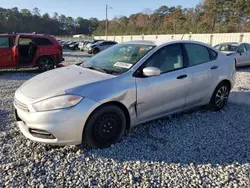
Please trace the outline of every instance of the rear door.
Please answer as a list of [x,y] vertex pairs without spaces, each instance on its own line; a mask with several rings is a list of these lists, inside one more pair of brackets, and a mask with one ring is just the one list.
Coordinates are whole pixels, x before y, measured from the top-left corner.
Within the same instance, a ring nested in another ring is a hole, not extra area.
[[189,76],[189,84],[186,86],[188,89],[186,100],[186,107],[190,107],[206,103],[208,100],[209,102],[210,93],[214,91],[213,90],[217,83],[220,73],[220,66],[216,60],[217,58],[217,52],[216,52],[211,49],[201,45],[197,44],[189,43],[185,43],[187,44],[184,44],[187,54],[188,58],[188,68],[186,69],[187,73]]
[[14,66],[14,63],[12,59],[11,41],[10,37],[6,36],[0,36],[0,67],[9,67]]

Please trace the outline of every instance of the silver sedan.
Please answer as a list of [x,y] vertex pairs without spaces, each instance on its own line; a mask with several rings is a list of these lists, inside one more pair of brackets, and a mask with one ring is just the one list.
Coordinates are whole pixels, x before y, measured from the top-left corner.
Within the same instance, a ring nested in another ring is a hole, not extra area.
[[250,65],[250,44],[246,43],[243,43],[231,42],[229,43],[224,43],[216,45],[215,48],[219,50],[229,56],[234,58],[236,61],[236,66],[238,67],[243,66]]
[[26,137],[34,141],[56,145],[79,144],[83,142],[94,148],[101,148],[108,147],[121,139],[126,129],[150,120],[199,106],[206,105],[212,110],[220,110],[226,105],[230,91],[235,83],[235,61],[214,48],[202,43],[191,41],[171,41],[167,42],[153,41],[134,41],[115,45],[91,58],[78,66],[74,65],[46,72],[36,76],[24,83],[15,93],[14,106],[14,111],[19,128]]

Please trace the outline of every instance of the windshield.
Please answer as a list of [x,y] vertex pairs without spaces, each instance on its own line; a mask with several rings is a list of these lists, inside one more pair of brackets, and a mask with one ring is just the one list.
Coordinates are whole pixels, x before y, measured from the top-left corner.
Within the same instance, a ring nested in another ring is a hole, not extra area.
[[239,46],[238,44],[221,44],[223,45],[219,45],[215,46],[215,48],[221,51],[233,51],[231,52],[237,51],[237,50]]
[[85,67],[95,67],[99,69],[106,70],[106,72],[112,72],[118,74],[124,73],[137,63],[137,62],[151,50],[156,46],[151,45],[137,44],[119,44],[114,46],[113,46],[91,58],[80,66]]

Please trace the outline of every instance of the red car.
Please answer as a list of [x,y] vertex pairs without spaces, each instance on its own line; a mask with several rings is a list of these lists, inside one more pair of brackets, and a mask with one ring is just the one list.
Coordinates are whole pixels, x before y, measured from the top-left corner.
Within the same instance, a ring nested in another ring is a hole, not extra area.
[[0,69],[13,68],[19,68],[38,67],[40,71],[44,72],[45,71],[53,69],[55,67],[61,67],[60,63],[64,60],[63,55],[62,48],[58,41],[52,36],[36,34],[0,34]]

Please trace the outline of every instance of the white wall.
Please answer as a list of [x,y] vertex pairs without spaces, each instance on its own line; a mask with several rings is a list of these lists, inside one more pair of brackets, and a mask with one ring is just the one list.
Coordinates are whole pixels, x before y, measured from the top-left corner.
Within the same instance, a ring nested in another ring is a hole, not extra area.
[[[194,40],[203,42],[214,46],[215,45],[224,42],[246,42],[250,43],[250,33],[217,33],[213,34],[185,34],[184,37],[182,34],[170,35],[135,35],[127,36],[129,35],[123,36],[108,36],[107,40],[114,40],[118,42],[118,43],[125,42],[133,40],[163,40],[180,39],[183,37],[183,40]],[[106,36],[95,36],[95,39],[102,39],[106,40]]]

